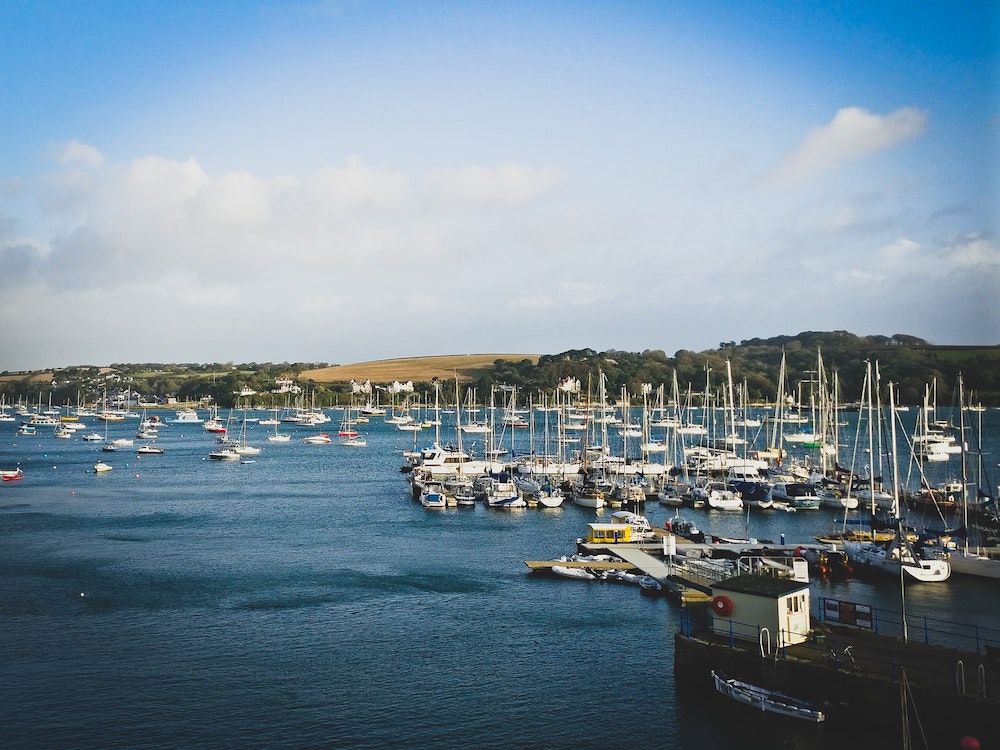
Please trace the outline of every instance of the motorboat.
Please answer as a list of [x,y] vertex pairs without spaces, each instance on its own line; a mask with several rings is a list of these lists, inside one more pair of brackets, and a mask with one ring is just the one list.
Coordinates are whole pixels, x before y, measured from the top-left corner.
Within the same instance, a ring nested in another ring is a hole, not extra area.
[[216,461],[237,461],[241,459],[240,453],[232,447],[225,447],[209,453],[209,459]]
[[503,473],[494,477],[487,490],[486,497],[487,507],[509,509],[518,509],[527,507],[527,503],[507,473]]
[[812,485],[804,482],[794,482],[776,481],[771,488],[771,498],[774,504],[785,504],[797,510],[812,509],[818,509],[821,504],[821,499]]
[[739,493],[727,488],[725,482],[701,478],[692,489],[692,501],[695,507],[702,507],[706,506],[718,510],[742,510],[744,506],[742,497]]
[[728,470],[726,478],[726,488],[740,494],[745,502],[760,509],[771,508],[770,485],[759,469],[751,466],[739,465],[731,465]]
[[442,483],[434,480],[430,480],[423,483],[420,492],[419,502],[426,508],[439,508],[444,509],[447,505],[447,499]]
[[52,415],[41,413],[37,413],[32,415],[28,422],[29,425],[36,428],[39,427],[57,427],[62,423]]
[[102,461],[98,461],[93,468],[93,473],[98,474],[110,472],[113,468],[112,466]]
[[647,518],[642,515],[627,511],[614,511],[610,517],[611,524],[623,524],[631,527],[633,539],[637,535],[653,535],[651,526]]
[[203,421],[194,409],[180,409],[175,413],[175,418],[169,421],[175,424],[201,424]]
[[655,598],[665,596],[666,591],[663,585],[654,577],[647,575],[639,576],[640,593],[645,596]]
[[445,479],[443,483],[446,493],[454,498],[456,505],[467,507],[475,504],[475,490],[473,481],[463,476],[456,475]]
[[657,498],[660,505],[665,507],[676,508],[682,507],[684,500],[682,492],[690,491],[687,489],[682,489],[674,484],[664,484],[657,493]]
[[165,450],[157,446],[149,444],[138,447],[136,452],[141,455],[150,454],[164,454]]
[[439,478],[456,474],[463,474],[467,476],[477,476],[489,471],[494,468],[493,463],[482,460],[474,460],[467,452],[448,446],[441,447],[437,442],[407,457],[409,462],[414,467],[418,466],[432,476]]
[[302,441],[309,444],[321,445],[330,444],[332,441],[328,433],[321,432],[314,435],[306,436]]
[[702,543],[706,540],[704,533],[700,531],[694,522],[677,515],[669,518],[664,521],[664,528],[672,533],[676,535],[697,543]]
[[737,511],[741,511],[744,506],[743,500],[740,493],[727,489],[723,486],[722,488],[714,487],[709,491],[707,498],[707,503],[709,507],[716,510]]

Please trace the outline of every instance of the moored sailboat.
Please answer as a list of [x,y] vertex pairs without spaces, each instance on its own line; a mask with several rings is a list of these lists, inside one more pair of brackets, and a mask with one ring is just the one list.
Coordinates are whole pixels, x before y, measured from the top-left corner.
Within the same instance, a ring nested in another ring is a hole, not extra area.
[[896,575],[904,575],[914,580],[926,582],[942,582],[950,577],[951,567],[945,556],[926,557],[919,555],[904,531],[899,513],[898,473],[896,459],[896,412],[893,406],[893,384],[889,383],[889,406],[890,432],[892,440],[893,474],[893,504],[892,509],[894,529],[892,540],[887,543],[875,541],[844,541],[844,549],[853,564]]

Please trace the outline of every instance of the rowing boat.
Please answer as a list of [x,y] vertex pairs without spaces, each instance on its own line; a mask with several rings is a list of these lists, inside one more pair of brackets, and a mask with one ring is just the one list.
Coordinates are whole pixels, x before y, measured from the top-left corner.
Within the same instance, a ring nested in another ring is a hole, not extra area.
[[817,706],[784,694],[731,678],[726,678],[713,671],[712,675],[717,691],[741,703],[763,711],[799,719],[815,723],[824,722],[825,713]]

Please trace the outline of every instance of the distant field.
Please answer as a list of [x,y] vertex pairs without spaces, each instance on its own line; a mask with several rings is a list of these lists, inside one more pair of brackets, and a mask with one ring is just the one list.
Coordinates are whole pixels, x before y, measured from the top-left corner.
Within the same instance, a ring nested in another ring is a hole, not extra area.
[[465,382],[476,379],[482,371],[492,368],[494,361],[500,359],[518,362],[526,359],[537,364],[540,354],[468,354],[406,358],[375,361],[303,371],[299,377],[320,382],[344,382],[352,380],[360,382],[368,380],[374,383],[404,382],[408,381],[425,382],[437,378],[441,380],[454,379],[456,372],[461,381]]
[[33,372],[32,373],[18,372],[9,373],[5,375],[0,375],[0,383],[19,381],[28,378],[33,382],[37,382],[41,384],[46,384],[50,383],[52,379],[52,375],[51,371]]

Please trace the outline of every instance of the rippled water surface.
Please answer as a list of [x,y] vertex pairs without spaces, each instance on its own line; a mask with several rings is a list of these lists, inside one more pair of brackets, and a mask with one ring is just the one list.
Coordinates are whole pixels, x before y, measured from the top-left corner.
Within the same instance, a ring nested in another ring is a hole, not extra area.
[[[17,437],[11,424],[0,425],[0,465],[21,464],[26,479],[0,486],[0,694],[6,747],[539,747],[729,747],[736,733],[749,748],[761,732],[759,717],[739,715],[720,723],[720,703],[676,696],[672,668],[679,609],[665,601],[645,599],[632,587],[530,576],[523,561],[569,555],[595,513],[575,507],[507,513],[483,508],[428,511],[412,501],[399,466],[413,436],[372,422],[366,449],[304,445],[302,427],[289,445],[264,443],[269,428],[250,427],[250,440],[266,448],[251,464],[209,462],[212,437],[195,425],[163,428],[165,455],[105,454],[84,441]],[[715,533],[807,540],[832,521],[832,513],[731,516],[688,511]],[[981,584],[961,582],[951,587],[908,589],[909,606],[937,614],[995,593]],[[813,594],[894,600],[890,583],[856,581],[815,585]],[[822,740],[795,727],[767,724],[768,747],[811,747]],[[90,468],[101,457],[115,467],[108,475],[94,475]],[[652,504],[645,511],[659,525],[669,511]],[[110,428],[122,436],[135,430],[135,420]]]

